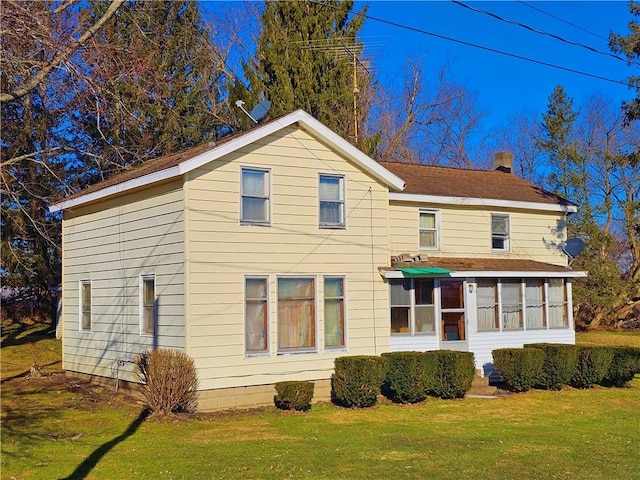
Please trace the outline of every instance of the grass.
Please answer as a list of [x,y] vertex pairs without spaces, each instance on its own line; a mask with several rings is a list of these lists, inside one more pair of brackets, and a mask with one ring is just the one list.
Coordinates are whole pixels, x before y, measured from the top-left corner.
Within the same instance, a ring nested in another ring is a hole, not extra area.
[[[535,391],[496,399],[430,400],[410,407],[383,403],[371,409],[348,410],[330,404],[314,405],[310,412],[293,414],[271,408],[143,421],[139,404],[107,388],[72,380],[59,373],[60,363],[51,363],[45,370],[51,374],[39,379],[28,378],[30,359],[23,337],[43,346],[45,353],[55,355],[60,343],[36,332],[27,331],[2,339],[2,479],[188,479],[197,478],[220,479],[419,479],[502,479],[525,478],[640,479],[640,415],[640,376],[623,389],[594,388],[589,390]],[[624,337],[608,334],[589,335],[578,341],[636,344],[640,335]],[[12,362],[5,371],[5,360]]]

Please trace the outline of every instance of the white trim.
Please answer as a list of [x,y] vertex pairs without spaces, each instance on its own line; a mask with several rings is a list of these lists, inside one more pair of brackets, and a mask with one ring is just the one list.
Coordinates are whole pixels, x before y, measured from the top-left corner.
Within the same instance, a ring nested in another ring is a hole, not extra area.
[[[78,323],[79,332],[84,333],[88,333],[92,331],[93,323],[93,291],[92,280],[88,279],[79,281],[79,325]],[[89,285],[90,292],[89,307],[89,328],[83,328],[84,298],[83,285]]]
[[[244,354],[245,358],[262,357],[268,357],[271,353],[272,342],[271,333],[272,329],[271,314],[271,279],[269,274],[244,274],[243,279],[243,338]],[[266,302],[265,306],[266,310],[267,322],[265,333],[266,337],[265,341],[266,349],[262,350],[249,351],[247,348],[247,324],[246,309],[247,303],[246,288],[247,280],[251,279],[262,280],[266,280]]]
[[[347,320],[348,322],[347,294],[346,275],[339,275],[327,274],[322,276],[322,310],[323,314],[322,321],[323,322],[322,351],[327,353],[331,353],[348,351],[348,331]],[[327,347],[326,342],[326,312],[325,305],[326,301],[325,280],[328,279],[340,279],[342,280],[343,322],[342,329],[343,327],[343,345],[339,346],[331,346]]]
[[389,192],[389,201],[398,201],[420,203],[469,206],[500,207],[544,211],[554,211],[568,213],[576,213],[578,208],[574,205],[564,205],[543,203],[519,201],[482,198],[459,197],[447,196],[412,194],[396,192]]
[[[276,304],[275,313],[276,311],[276,332],[275,336],[276,348],[276,355],[306,354],[311,353],[319,353],[319,322],[318,311],[319,313],[318,296],[319,289],[318,280],[318,275],[294,274],[286,274],[278,275],[277,273],[276,277],[275,292],[276,296],[275,300]],[[315,345],[311,347],[291,348],[287,348],[281,349],[279,345],[279,320],[278,316],[279,310],[279,289],[278,280],[281,279],[311,279],[313,282],[314,292],[313,290],[315,329]]]
[[219,146],[212,145],[211,149],[174,167],[169,168],[133,179],[84,195],[79,196],[70,200],[64,200],[49,207],[51,213],[66,209],[154,183],[183,175],[200,167],[296,123],[301,127],[330,144],[336,150],[358,166],[362,168],[388,187],[397,190],[402,190],[405,186],[404,181],[380,165],[375,161],[308,114],[301,110],[297,110],[279,119],[259,126]]
[[[510,236],[511,228],[511,222],[509,214],[496,213],[490,213],[491,221],[491,236],[490,240],[491,244],[491,249],[492,253],[510,253],[511,249],[511,234]],[[494,233],[493,226],[494,218],[506,219],[507,224],[506,227],[507,233],[505,234]],[[502,239],[504,243],[504,248],[494,248],[493,246],[494,236]]]
[[[539,278],[543,277],[550,278],[569,278],[588,277],[587,271],[574,271],[570,270],[566,272],[548,271],[452,271],[448,276],[440,276],[437,278],[460,278],[471,277],[492,278],[496,277],[505,278]],[[410,278],[419,278],[417,277],[405,277],[401,271],[397,270],[381,271],[382,276],[387,279]]]
[[[328,173],[318,172],[318,181],[317,185],[318,201],[318,228],[322,230],[347,230],[347,207],[346,203],[347,197],[346,184],[347,184],[345,175],[340,173]],[[335,224],[327,223],[323,223],[320,221],[321,211],[321,205],[322,201],[320,197],[320,192],[321,178],[326,177],[336,178],[340,180],[340,194],[342,198],[341,205],[341,215],[342,219],[341,223]]]
[[[238,204],[239,226],[247,226],[272,227],[273,198],[272,191],[273,191],[272,178],[272,173],[271,168],[260,167],[256,167],[248,165],[240,165],[239,176],[239,193]],[[243,170],[251,170],[268,174],[268,194],[266,197],[268,204],[267,221],[253,221],[243,220],[243,196],[244,198],[243,189]]]
[[[425,208],[419,208],[418,229],[418,251],[439,251],[441,248],[441,217],[439,209]],[[433,247],[423,247],[420,242],[420,233],[422,229],[420,226],[420,216],[422,213],[434,215],[435,233],[435,239],[436,245]]]

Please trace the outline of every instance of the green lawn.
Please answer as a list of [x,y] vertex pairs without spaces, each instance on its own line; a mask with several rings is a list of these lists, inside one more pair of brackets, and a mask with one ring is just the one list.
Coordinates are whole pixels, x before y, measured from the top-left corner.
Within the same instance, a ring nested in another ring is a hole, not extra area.
[[[382,404],[371,409],[349,410],[327,404],[314,406],[309,412],[292,414],[269,408],[257,411],[177,417],[162,421],[140,419],[140,406],[107,388],[78,382],[55,373],[40,379],[28,378],[30,357],[17,335],[7,335],[2,353],[2,421],[2,479],[34,479],[424,479],[640,479],[640,376],[628,388],[528,392],[496,399],[432,400],[413,406]],[[56,353],[59,343],[42,335],[28,335],[47,355]],[[614,343],[639,344],[640,335],[622,337],[598,334]],[[59,371],[60,363],[53,363],[44,370]],[[579,343],[594,341],[593,337],[579,337]],[[13,367],[5,369],[6,359]]]

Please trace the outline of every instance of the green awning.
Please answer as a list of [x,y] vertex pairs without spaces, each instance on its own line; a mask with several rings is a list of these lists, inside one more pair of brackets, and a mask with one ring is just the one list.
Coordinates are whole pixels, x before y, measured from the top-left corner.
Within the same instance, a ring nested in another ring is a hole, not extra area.
[[435,267],[411,267],[409,268],[401,268],[399,269],[405,277],[428,277],[449,276],[451,271],[443,268]]

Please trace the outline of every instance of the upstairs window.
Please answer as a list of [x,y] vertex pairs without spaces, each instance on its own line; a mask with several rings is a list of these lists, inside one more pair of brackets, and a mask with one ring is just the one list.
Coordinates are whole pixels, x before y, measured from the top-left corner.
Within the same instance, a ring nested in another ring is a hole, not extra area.
[[419,234],[420,242],[420,249],[438,249],[437,213],[436,211],[420,210],[420,217]]
[[344,176],[319,174],[319,226],[325,228],[345,228]]
[[92,298],[91,293],[91,280],[80,281],[80,331],[91,331],[92,314],[91,303]]
[[509,251],[509,215],[501,215],[491,214],[492,234],[492,250],[497,251]]
[[241,224],[270,225],[270,174],[269,170],[253,168],[241,168],[241,195],[240,218]]
[[141,334],[146,335],[154,335],[156,328],[156,308],[155,285],[155,277],[152,275],[146,275],[141,277]]

